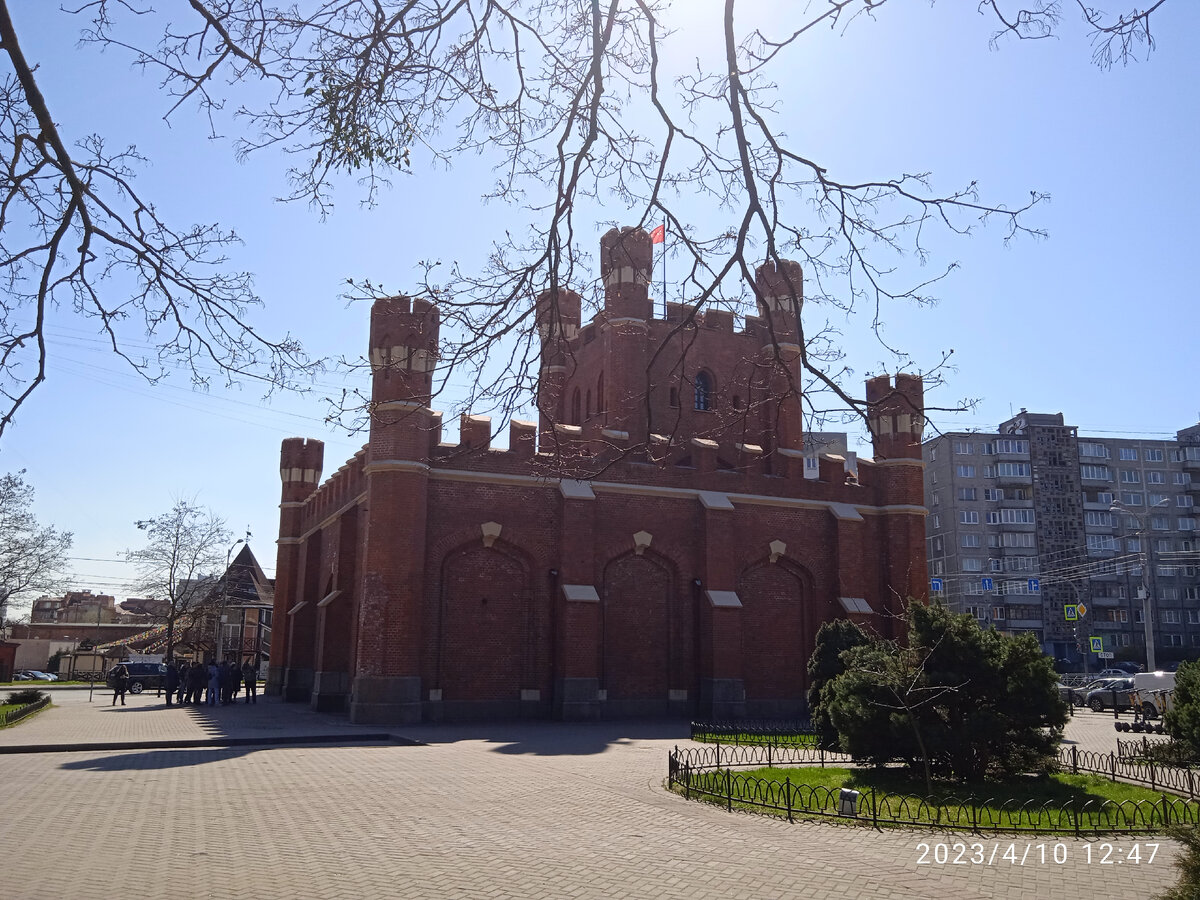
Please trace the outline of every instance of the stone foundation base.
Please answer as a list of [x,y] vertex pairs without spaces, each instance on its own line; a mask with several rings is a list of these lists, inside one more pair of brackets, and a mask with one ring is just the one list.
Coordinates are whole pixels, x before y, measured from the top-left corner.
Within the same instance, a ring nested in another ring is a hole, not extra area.
[[746,708],[744,684],[743,679],[723,678],[713,678],[711,679],[702,679],[700,687],[699,715],[708,717],[715,721],[745,718]]
[[283,698],[285,702],[309,702],[312,694],[314,673],[312,669],[306,668],[285,668],[284,672],[283,685]]
[[350,700],[351,679],[347,672],[315,672],[310,698],[310,705],[313,710],[323,712],[345,712]]
[[353,681],[349,708],[351,722],[357,724],[371,724],[392,725],[416,723],[422,721],[421,680],[420,676],[357,676]]
[[596,721],[600,719],[601,705],[599,699],[599,680],[595,678],[563,678],[557,683],[555,695],[555,716],[562,721]]

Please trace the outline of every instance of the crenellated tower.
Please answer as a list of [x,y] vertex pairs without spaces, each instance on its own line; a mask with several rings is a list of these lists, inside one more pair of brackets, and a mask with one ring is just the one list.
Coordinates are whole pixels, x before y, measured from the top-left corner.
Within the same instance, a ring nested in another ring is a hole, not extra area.
[[428,458],[434,418],[429,408],[440,328],[438,309],[427,301],[402,297],[379,299],[372,306],[369,355],[373,374],[370,438],[365,470],[369,501],[366,517],[366,547],[363,558],[356,674],[352,687],[351,720],[359,723],[419,721],[421,713],[420,661],[428,486]]
[[764,429],[768,453],[774,449],[800,450],[803,446],[803,428],[801,386],[801,348],[798,343],[799,338],[798,317],[803,298],[803,270],[797,262],[782,259],[778,264],[770,261],[758,267],[755,282],[756,305],[765,329],[763,347],[760,353],[760,363],[769,373],[766,382],[766,396],[762,398],[762,407],[769,416]]
[[607,325],[607,392],[611,413],[608,418],[608,428],[628,433],[630,441],[636,444],[648,441],[649,429],[644,412],[644,402],[647,391],[647,365],[649,322],[653,315],[649,291],[653,261],[653,247],[650,234],[641,228],[625,227],[608,231],[600,241],[600,273],[604,288],[604,318]]
[[280,526],[277,548],[277,557],[271,657],[266,693],[277,695],[282,692],[292,662],[288,612],[300,599],[300,539],[302,532],[302,513],[305,502],[318,487],[323,467],[324,442],[315,439],[289,438],[282,441],[279,470],[281,479]]
[[577,339],[581,325],[582,300],[579,294],[566,288],[554,292],[545,291],[536,300],[536,317],[541,349],[537,404],[539,412],[539,444],[544,448],[552,446],[554,425],[564,422],[565,385],[575,367],[575,359],[569,345]]
[[897,373],[894,384],[889,376],[879,376],[869,379],[866,384],[866,397],[868,405],[868,423],[872,436],[875,459],[880,460],[905,459],[921,459],[921,445],[924,422],[923,380],[913,374]]

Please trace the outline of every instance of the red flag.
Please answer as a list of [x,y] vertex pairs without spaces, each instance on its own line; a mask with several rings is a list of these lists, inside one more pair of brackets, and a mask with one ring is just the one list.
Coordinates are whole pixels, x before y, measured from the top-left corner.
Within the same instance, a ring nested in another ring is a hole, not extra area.
[[663,243],[665,242],[665,224],[661,224],[652,230],[651,235],[652,244]]

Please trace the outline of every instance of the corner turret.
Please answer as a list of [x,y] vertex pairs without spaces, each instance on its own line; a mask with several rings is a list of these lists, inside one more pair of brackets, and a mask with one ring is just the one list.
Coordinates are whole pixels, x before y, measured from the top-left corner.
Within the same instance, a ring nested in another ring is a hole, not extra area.
[[427,407],[432,400],[432,375],[437,361],[440,320],[437,308],[428,301],[397,296],[376,300],[371,309],[370,360],[373,376],[373,398],[377,406],[395,404],[413,407]]
[[901,373],[896,375],[894,388],[891,378],[886,375],[871,378],[866,383],[866,397],[868,405],[868,421],[873,441],[875,459],[920,459],[922,434],[924,425],[923,381],[919,376]]
[[755,290],[758,315],[768,322],[777,339],[797,334],[797,318],[803,299],[803,269],[798,263],[788,260],[779,260],[778,265],[773,261],[768,261],[756,269]]
[[651,317],[652,308],[648,293],[653,263],[653,247],[651,237],[645,230],[635,227],[613,228],[601,237],[600,260],[600,273],[605,289],[605,311],[610,319],[626,318],[645,321]]

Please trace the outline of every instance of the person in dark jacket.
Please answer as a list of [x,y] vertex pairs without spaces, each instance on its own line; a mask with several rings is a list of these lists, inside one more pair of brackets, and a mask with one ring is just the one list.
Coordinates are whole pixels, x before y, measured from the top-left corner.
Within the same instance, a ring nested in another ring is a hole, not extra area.
[[172,707],[172,700],[179,687],[180,678],[179,671],[173,659],[167,662],[165,677],[165,682],[166,708]]
[[194,705],[203,705],[204,699],[205,687],[208,679],[207,668],[199,661],[194,661],[189,672],[189,693],[188,702]]
[[256,668],[248,659],[242,667],[242,677],[245,690],[245,704],[257,703],[257,682],[258,674]]
[[123,665],[119,665],[114,668],[112,675],[113,696],[111,705],[115,706],[119,696],[122,706],[126,706],[125,697],[129,684],[128,669]]

